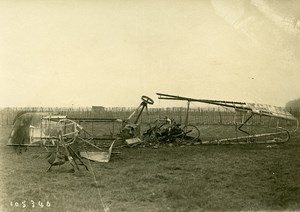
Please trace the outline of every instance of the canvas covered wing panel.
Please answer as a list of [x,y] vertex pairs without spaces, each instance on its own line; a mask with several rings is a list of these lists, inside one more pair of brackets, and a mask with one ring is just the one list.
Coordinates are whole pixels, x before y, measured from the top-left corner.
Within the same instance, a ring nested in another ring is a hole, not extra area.
[[296,120],[296,118],[291,114],[283,109],[283,108],[275,106],[264,104],[246,103],[245,107],[249,108],[251,109],[253,113],[261,115],[271,116],[275,117],[280,118],[291,120]]

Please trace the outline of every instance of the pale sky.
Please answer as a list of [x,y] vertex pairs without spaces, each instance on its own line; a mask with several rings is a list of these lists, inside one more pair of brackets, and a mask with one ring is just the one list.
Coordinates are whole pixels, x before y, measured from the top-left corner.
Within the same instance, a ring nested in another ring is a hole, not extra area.
[[0,107],[13,106],[53,106],[57,107],[102,105],[107,107],[114,106],[137,106],[143,94],[154,98],[155,107],[168,106],[179,106],[174,102],[168,102],[157,99],[156,92],[199,98],[253,102],[284,106],[287,101],[300,97],[300,13],[300,1],[228,0],[199,0],[173,1],[159,0],[149,1],[145,0],[79,1],[70,1],[0,0]]

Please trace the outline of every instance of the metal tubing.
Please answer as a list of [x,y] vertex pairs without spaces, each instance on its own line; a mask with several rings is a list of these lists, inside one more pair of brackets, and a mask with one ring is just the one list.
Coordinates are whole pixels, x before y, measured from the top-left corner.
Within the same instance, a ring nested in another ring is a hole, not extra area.
[[134,123],[134,124],[138,124],[137,123],[144,109],[147,105],[147,103],[143,102],[140,104],[140,107],[142,107]]

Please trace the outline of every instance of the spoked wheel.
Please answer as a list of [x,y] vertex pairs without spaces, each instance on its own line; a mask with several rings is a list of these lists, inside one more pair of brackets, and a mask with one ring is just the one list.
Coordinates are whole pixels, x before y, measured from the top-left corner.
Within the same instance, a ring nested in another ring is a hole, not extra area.
[[183,132],[183,134],[181,138],[182,141],[186,141],[193,142],[198,141],[200,137],[200,131],[196,126],[189,124],[187,125],[186,125],[182,128]]
[[57,132],[60,132],[62,137],[62,141],[66,144],[71,144],[75,141],[78,136],[80,129],[81,131],[80,125],[79,125],[75,122],[69,119],[62,119],[57,122]]

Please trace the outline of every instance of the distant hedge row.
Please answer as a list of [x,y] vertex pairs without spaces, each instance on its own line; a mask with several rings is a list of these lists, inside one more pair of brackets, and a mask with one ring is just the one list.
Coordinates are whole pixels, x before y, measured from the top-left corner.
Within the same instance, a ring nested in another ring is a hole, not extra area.
[[[28,112],[39,112],[50,113],[53,115],[67,115],[68,118],[115,118],[124,119],[128,118],[135,108],[105,108],[102,110],[96,110],[96,111],[91,108],[6,108],[1,110],[0,111],[0,125],[12,125],[16,117],[23,113]],[[190,123],[207,124],[233,124],[236,122],[241,122],[247,118],[247,114],[239,113],[234,112],[233,110],[221,108],[211,108],[207,107],[205,108],[190,108],[188,118]],[[168,117],[173,119],[179,123],[184,123],[186,119],[186,108],[177,108],[149,108],[148,111],[144,111],[141,117],[140,116],[140,121],[144,123],[153,123],[156,119],[161,118]],[[269,117],[254,116],[249,124],[263,124],[270,122]],[[296,108],[290,108],[290,112],[296,117],[300,120],[300,109]],[[132,120],[135,120],[137,116],[137,112],[132,118]]]

